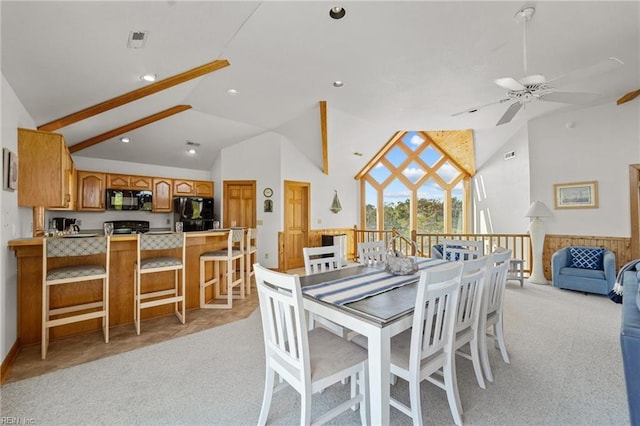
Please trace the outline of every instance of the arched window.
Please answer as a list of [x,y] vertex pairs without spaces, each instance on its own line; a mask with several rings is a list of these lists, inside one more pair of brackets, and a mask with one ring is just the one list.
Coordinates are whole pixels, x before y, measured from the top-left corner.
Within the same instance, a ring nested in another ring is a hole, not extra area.
[[[361,222],[364,229],[377,230],[396,228],[400,234],[408,237],[414,228],[419,233],[467,233],[469,226],[470,177],[473,172],[473,156],[471,131],[429,132],[415,131],[397,133],[356,178],[360,180],[362,200]],[[449,155],[446,150],[449,144],[460,152],[458,156]]]

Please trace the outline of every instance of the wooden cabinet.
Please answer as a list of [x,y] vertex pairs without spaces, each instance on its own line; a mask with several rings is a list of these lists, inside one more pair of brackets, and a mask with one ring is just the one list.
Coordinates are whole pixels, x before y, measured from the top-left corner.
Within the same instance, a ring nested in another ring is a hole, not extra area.
[[173,179],[173,196],[192,196],[209,197],[213,197],[213,182],[209,181],[199,181],[179,179]]
[[172,212],[173,180],[165,178],[153,178],[153,184],[152,188],[153,194],[153,212]]
[[152,190],[152,178],[145,176],[128,175],[118,174],[106,174],[107,181],[106,186],[107,189],[116,189],[139,190]]
[[87,171],[77,171],[77,211],[104,211],[105,208],[106,173]]
[[209,181],[194,181],[195,187],[195,194],[196,196],[207,197],[213,197],[214,193],[213,186],[213,182]]
[[130,189],[139,190],[152,190],[153,178],[146,176],[139,176],[131,175],[130,178]]
[[61,134],[18,128],[18,156],[20,163],[18,169],[18,205],[30,207],[60,208],[71,209],[73,204],[73,190],[74,164],[63,136]]

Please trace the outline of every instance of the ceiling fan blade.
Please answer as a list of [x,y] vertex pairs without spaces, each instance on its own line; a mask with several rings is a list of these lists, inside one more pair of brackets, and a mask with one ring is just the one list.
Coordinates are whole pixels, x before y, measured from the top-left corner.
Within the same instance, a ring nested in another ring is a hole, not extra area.
[[557,102],[561,103],[574,104],[585,104],[593,101],[597,99],[600,95],[595,93],[575,92],[558,92],[554,91],[543,95],[538,98],[543,101]]
[[510,122],[519,110],[521,109],[522,105],[520,102],[516,102],[509,106],[509,107],[505,112],[496,125],[497,126]]
[[567,73],[547,81],[547,83],[553,82],[555,86],[568,82],[577,81],[589,77],[612,71],[624,65],[624,62],[614,57],[609,58],[586,67],[571,71]]
[[634,91],[632,91],[624,95],[620,98],[617,101],[617,105],[620,105],[624,103],[632,100],[639,96],[640,96],[640,89]]
[[506,77],[504,78],[499,78],[494,80],[495,84],[499,86],[508,90],[515,91],[519,91],[524,90],[527,88],[518,81],[510,77]]
[[511,98],[505,98],[500,100],[486,104],[479,106],[473,107],[463,111],[452,114],[452,117],[460,115],[467,113],[472,113],[476,112],[481,109],[495,104],[500,104],[505,102],[511,100]]

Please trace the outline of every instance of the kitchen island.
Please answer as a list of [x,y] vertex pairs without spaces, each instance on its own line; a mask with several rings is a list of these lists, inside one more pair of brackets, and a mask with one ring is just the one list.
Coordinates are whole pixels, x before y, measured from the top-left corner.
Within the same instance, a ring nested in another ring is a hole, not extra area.
[[[42,282],[42,238],[27,238],[9,241],[9,248],[14,251],[17,259],[18,305],[18,339],[20,346],[41,342]],[[136,260],[136,235],[112,235],[111,240],[109,290],[109,319],[110,327],[131,323],[133,328],[134,282],[134,264]],[[186,232],[186,310],[199,308],[199,257],[203,252],[226,248],[228,230],[210,230],[212,231]],[[52,304],[65,304],[94,297],[99,300],[101,289],[99,281],[82,284],[65,286],[60,289],[52,289],[51,298]],[[101,330],[101,319],[96,319],[52,328],[50,332],[50,339],[54,339],[86,332]],[[173,314],[173,305],[166,305],[143,310],[142,319]],[[153,286],[163,281],[172,280],[172,271],[165,274],[156,274],[148,278],[147,285]],[[212,267],[208,264],[207,276],[212,275]]]

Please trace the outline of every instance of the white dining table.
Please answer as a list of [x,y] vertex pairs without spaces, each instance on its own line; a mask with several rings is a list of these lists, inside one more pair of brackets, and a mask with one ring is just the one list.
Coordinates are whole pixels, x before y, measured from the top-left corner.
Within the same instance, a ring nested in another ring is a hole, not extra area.
[[[350,303],[338,304],[325,301],[309,293],[309,288],[321,286],[323,283],[338,282],[346,287],[355,280],[367,281],[361,277],[375,273],[375,268],[364,266],[356,266],[318,274],[300,277],[304,307],[307,311],[325,318],[367,337],[368,341],[369,395],[370,422],[374,425],[388,425],[390,421],[390,345],[391,337],[411,327],[416,294],[416,286],[420,275],[405,276],[408,282],[400,286]],[[438,259],[429,259],[426,267],[434,266],[446,262]],[[380,275],[374,274],[377,280]]]

